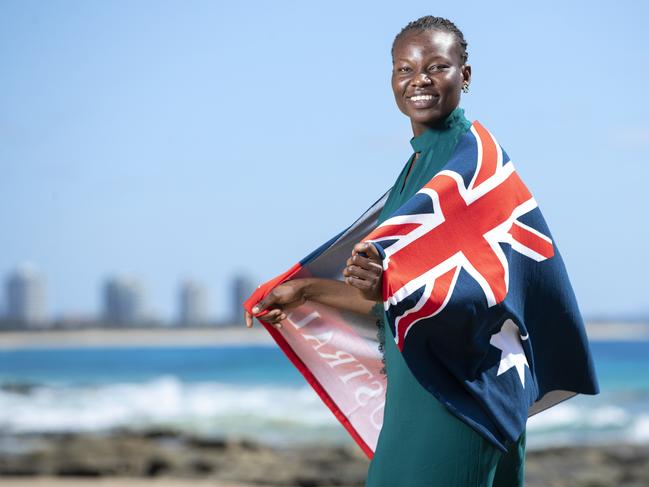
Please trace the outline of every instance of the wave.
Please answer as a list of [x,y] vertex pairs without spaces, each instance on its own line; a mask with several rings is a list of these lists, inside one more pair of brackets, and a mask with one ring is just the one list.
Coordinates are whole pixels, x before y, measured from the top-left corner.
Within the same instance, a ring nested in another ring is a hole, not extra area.
[[635,442],[644,443],[649,443],[649,414],[642,414],[636,419],[632,433],[632,438]]
[[337,422],[309,387],[263,386],[239,386],[214,382],[198,383],[183,383],[171,375],[144,383],[78,386],[31,386],[26,393],[24,388],[0,389],[0,430],[10,433],[96,432],[118,429],[145,430],[155,428],[166,428],[207,436],[235,435],[249,436],[274,442],[293,441],[292,435],[301,436],[303,432],[318,434],[337,440],[339,436]]
[[573,399],[568,403],[563,403],[530,418],[527,423],[528,443],[532,448],[563,445],[586,444],[598,444],[614,442],[643,443],[649,443],[649,404],[619,400],[617,404],[613,403],[618,398],[609,395],[605,404],[601,399],[596,401],[591,398],[580,397]]
[[[351,441],[344,430],[311,388],[306,385],[242,385],[214,382],[184,382],[173,376],[164,376],[142,383],[47,385],[37,383],[0,385],[0,431],[11,434],[76,432],[81,433],[101,432],[122,429],[141,431],[167,429],[207,437],[238,436],[278,444],[317,441],[339,443]],[[647,393],[636,394],[604,395],[596,399],[589,397],[577,397],[534,416],[528,422],[528,445],[532,448],[550,446],[618,441],[649,443],[649,405]]]
[[622,408],[617,406],[607,405],[590,409],[568,404],[560,404],[533,417],[528,420],[528,430],[533,432],[536,431],[540,432],[566,428],[595,429],[610,427],[618,427],[626,425],[633,418],[630,414]]

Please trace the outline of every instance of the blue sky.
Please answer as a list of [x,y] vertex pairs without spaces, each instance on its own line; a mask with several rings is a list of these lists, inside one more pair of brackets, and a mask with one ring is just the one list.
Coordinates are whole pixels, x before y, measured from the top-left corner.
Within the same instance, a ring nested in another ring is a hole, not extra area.
[[466,33],[473,76],[471,91],[461,101],[469,119],[478,119],[498,137],[539,202],[567,266],[584,315],[649,315],[646,210],[646,185],[649,178],[649,98],[644,87],[649,74],[646,2],[453,2],[439,8],[429,2],[315,2],[91,1],[2,1],[0,11],[0,278],[25,260],[37,263],[48,282],[48,309],[53,313],[94,313],[100,306],[99,285],[108,274],[137,274],[146,285],[150,310],[167,319],[174,314],[178,280],[190,276],[210,286],[214,315],[223,316],[230,308],[228,281],[238,272],[249,272],[258,282],[273,277],[350,223],[390,185],[410,154],[408,120],[396,109],[389,84],[391,40],[405,23],[424,14],[448,16]]

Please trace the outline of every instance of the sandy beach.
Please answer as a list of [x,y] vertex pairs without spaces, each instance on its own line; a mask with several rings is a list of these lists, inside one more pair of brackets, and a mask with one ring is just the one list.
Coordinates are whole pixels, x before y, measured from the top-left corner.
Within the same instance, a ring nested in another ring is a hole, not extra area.
[[[214,328],[105,328],[93,329],[4,331],[0,332],[0,350],[6,350],[26,348],[53,348],[106,346],[115,347],[128,347],[139,346],[144,347],[187,346],[252,345],[269,345],[274,343],[270,334],[257,322],[254,327],[248,329],[243,325]],[[590,340],[649,340],[649,324],[635,323],[597,322],[587,324],[587,333]]]
[[612,340],[649,340],[649,323],[607,322],[591,322],[586,324],[586,329],[589,339],[597,341]]
[[25,348],[57,348],[102,346],[119,347],[191,346],[246,345],[261,345],[274,343],[270,335],[259,323],[249,329],[243,325],[218,328],[168,328],[164,329],[138,328],[111,328],[60,330],[42,330],[8,331],[0,332],[0,348],[5,350]]

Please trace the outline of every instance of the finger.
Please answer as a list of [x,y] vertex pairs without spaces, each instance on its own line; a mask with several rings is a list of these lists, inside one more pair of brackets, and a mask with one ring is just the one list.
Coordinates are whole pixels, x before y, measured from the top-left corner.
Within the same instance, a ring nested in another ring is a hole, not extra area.
[[374,272],[367,270],[355,265],[351,265],[345,269],[346,273],[346,277],[356,277],[364,280],[371,281],[375,281],[378,276],[378,274]]
[[371,243],[367,242],[365,242],[366,247],[364,252],[368,256],[370,260],[375,261],[382,261],[382,258],[380,253],[375,245]]
[[381,261],[377,261],[364,257],[359,254],[357,254],[350,258],[351,264],[347,265],[356,265],[368,270],[378,273],[381,273],[382,269],[382,265]]
[[278,329],[282,328],[280,321],[286,318],[285,313],[280,309],[277,308],[270,311],[260,319],[264,321]]
[[369,244],[366,242],[360,242],[356,244],[355,244],[352,250],[352,256],[356,255],[360,253],[366,253],[368,249]]
[[247,311],[245,311],[244,315],[246,326],[249,328],[253,326],[253,319],[251,314]]
[[276,302],[277,299],[272,290],[268,295],[258,302],[252,309],[253,314],[257,315],[258,314],[269,307]]
[[356,257],[361,257],[378,263],[382,262],[382,258],[377,248],[372,244],[368,242],[362,242],[355,245],[352,251],[352,260]]
[[346,283],[363,291],[365,291],[371,289],[371,285],[368,281],[361,279],[358,278],[354,276],[350,276],[345,279]]
[[382,260],[380,254],[378,250],[372,243],[368,242],[358,242],[354,247],[352,251],[352,256],[359,254],[364,254],[372,260],[378,261]]
[[277,321],[279,316],[281,315],[283,311],[279,308],[275,308],[271,310],[268,313],[261,317],[258,318],[262,320],[269,323],[273,323]]

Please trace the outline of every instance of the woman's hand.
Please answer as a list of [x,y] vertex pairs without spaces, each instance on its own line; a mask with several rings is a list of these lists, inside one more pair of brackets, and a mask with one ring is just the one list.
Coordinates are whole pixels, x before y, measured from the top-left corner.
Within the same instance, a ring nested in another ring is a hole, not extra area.
[[[375,246],[369,243],[362,242],[355,245],[352,252],[352,256],[348,259],[343,274],[346,283],[360,290],[363,296],[368,300],[378,302],[382,301],[382,276],[383,272],[381,256]],[[360,255],[362,252],[367,256]]]
[[[281,328],[281,322],[287,318],[286,311],[297,307],[309,300],[337,308],[371,316],[371,311],[376,302],[382,301],[382,260],[380,254],[372,244],[364,243],[358,243],[353,247],[352,255],[347,261],[347,266],[343,271],[345,283],[334,279],[314,278],[304,278],[287,281],[273,288],[266,297],[259,301],[252,310],[252,314],[245,310],[246,327],[253,327],[253,315],[277,328]],[[262,316],[256,316],[264,310],[269,311]]]
[[[303,279],[298,279],[285,282],[272,289],[269,294],[253,307],[252,311],[256,315],[266,309],[270,311],[263,316],[259,317],[259,319],[271,324],[277,328],[281,328],[281,323],[286,317],[285,311],[303,304],[306,300],[306,296],[305,292],[307,281]],[[253,324],[253,315],[246,311],[245,312],[246,327],[251,327]]]

